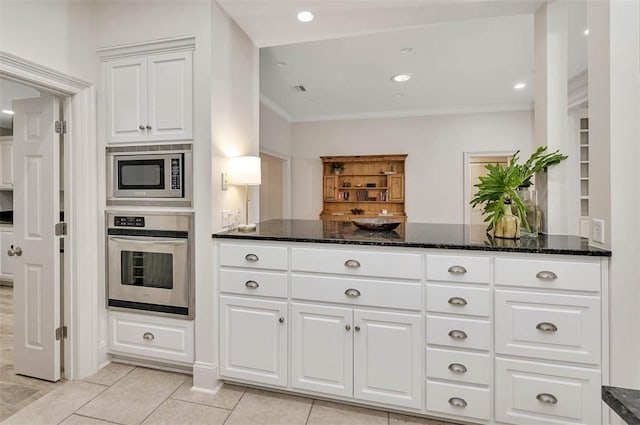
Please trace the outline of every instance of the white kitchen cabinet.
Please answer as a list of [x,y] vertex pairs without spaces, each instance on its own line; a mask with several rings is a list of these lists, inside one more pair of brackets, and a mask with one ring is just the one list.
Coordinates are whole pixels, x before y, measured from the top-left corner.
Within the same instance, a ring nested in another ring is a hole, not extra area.
[[13,140],[0,140],[0,189],[13,189]]
[[193,136],[193,80],[192,51],[179,51],[167,53],[119,58],[110,60],[105,63],[105,87],[106,139],[107,143],[118,143],[179,140],[191,140]]
[[13,229],[0,229],[0,279],[7,280],[13,280],[14,276],[15,258],[8,255],[7,252],[13,245],[14,241],[14,234]]
[[246,298],[221,296],[220,301],[220,373],[221,377],[235,378],[278,386],[286,386],[287,382],[287,303],[285,302]]

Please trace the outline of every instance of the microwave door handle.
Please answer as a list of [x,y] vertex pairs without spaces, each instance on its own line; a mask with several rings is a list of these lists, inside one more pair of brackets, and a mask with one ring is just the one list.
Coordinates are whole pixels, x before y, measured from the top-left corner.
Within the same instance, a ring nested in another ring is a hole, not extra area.
[[186,239],[173,240],[169,239],[145,240],[141,240],[135,237],[131,238],[113,237],[108,238],[113,242],[128,243],[134,242],[137,244],[142,244],[155,245],[159,244],[178,245],[187,243]]

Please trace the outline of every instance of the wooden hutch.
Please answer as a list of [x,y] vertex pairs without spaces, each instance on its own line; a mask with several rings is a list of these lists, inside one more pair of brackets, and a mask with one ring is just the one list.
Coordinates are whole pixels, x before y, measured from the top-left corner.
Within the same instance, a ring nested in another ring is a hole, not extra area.
[[[320,220],[349,221],[359,218],[384,218],[395,219],[406,223],[405,200],[405,166],[406,154],[389,155],[329,156],[321,156],[323,167],[323,209],[320,215]],[[342,168],[335,169],[334,164],[342,164]]]

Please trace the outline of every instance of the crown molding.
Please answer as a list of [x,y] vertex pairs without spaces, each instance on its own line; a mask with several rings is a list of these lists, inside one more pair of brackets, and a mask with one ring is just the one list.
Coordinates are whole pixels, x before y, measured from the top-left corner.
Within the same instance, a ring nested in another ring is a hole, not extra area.
[[113,58],[124,57],[149,53],[166,53],[170,52],[195,49],[195,36],[191,35],[168,38],[149,41],[97,48],[96,51],[101,60],[105,60]]
[[280,116],[284,119],[289,122],[295,121],[287,112],[272,100],[265,95],[260,91],[259,98],[260,103],[264,105]]

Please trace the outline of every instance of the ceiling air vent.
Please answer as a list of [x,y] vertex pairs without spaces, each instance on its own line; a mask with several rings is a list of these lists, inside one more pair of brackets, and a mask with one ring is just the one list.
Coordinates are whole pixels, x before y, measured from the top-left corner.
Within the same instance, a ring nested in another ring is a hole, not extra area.
[[292,88],[295,92],[302,93],[306,92],[308,90],[302,85],[294,85],[296,86],[292,86]]

